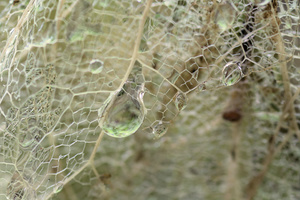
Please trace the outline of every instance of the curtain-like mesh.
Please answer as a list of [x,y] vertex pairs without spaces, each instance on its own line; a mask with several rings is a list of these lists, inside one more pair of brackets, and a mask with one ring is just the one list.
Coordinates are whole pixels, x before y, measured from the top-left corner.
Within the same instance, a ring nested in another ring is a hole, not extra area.
[[300,96],[300,6],[297,0],[92,0],[1,0],[0,5],[0,199],[18,200],[51,199],[75,200],[84,199],[145,199],[149,200],[170,199],[241,200],[293,200],[300,199]]

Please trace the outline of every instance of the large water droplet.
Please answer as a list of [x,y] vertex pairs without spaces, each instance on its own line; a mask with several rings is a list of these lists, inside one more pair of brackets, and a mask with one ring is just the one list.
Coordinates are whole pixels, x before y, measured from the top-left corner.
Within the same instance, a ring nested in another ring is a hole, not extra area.
[[166,134],[166,133],[168,129],[167,125],[164,123],[160,121],[158,124],[153,127],[153,129],[152,134],[154,135],[154,139],[158,139],[159,138]]
[[177,92],[175,99],[175,104],[176,108],[180,111],[184,109],[187,105],[187,98],[185,93],[181,92]]
[[144,106],[143,99],[144,91],[144,81],[143,76],[139,70],[134,69],[128,79],[123,86],[119,91],[109,96],[109,97],[104,103],[99,112],[100,119],[99,123],[101,128],[105,131],[105,133],[113,137],[121,138],[126,137],[136,132],[143,122],[146,110]]
[[61,192],[64,186],[64,184],[62,183],[58,183],[53,189],[54,194],[55,193],[57,193]]
[[235,19],[236,13],[236,12],[232,5],[228,3],[224,3],[226,4],[220,4],[216,10],[215,18],[215,22],[219,27],[222,33],[223,32],[227,30],[232,27],[233,24]]
[[238,63],[234,62],[229,62],[231,63],[226,64],[223,69],[222,74],[222,81],[225,86],[230,86],[235,84],[240,81],[243,76],[242,70]]
[[90,68],[91,73],[96,74],[98,74],[102,72],[103,68],[103,63],[104,65],[103,61],[96,59],[92,60],[91,59],[89,66],[89,70]]

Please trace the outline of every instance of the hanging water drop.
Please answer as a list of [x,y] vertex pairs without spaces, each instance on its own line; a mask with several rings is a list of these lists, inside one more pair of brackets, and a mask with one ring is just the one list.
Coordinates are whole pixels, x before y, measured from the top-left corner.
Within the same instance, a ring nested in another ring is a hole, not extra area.
[[183,110],[187,105],[187,98],[185,93],[181,92],[177,92],[175,99],[175,105],[178,110],[179,111]]
[[153,129],[152,134],[154,135],[154,139],[157,139],[161,137],[166,134],[166,133],[168,129],[168,128],[165,123],[164,123],[160,121],[158,124],[153,127]]
[[292,27],[292,22],[289,18],[287,21],[286,19],[285,28],[287,29],[291,29]]
[[204,91],[206,90],[206,86],[204,81],[203,83],[202,83],[198,86],[198,90],[199,92]]
[[34,142],[34,138],[27,137],[24,133],[24,138],[21,139],[20,144],[21,146],[25,148],[31,146]]
[[[141,94],[133,95],[127,92],[123,87],[120,91],[115,94],[110,96],[109,98],[104,104],[100,111],[100,125],[103,130],[109,135],[113,137],[117,137],[119,138],[126,137],[132,134],[137,131],[137,130],[143,122],[145,113],[142,99],[143,95]],[[127,82],[124,86],[128,84]]]
[[29,147],[33,147],[36,143],[40,141],[43,136],[43,135],[42,131],[38,128],[36,126],[37,121],[33,118],[27,120],[27,124],[24,125],[27,126],[25,132],[24,130],[20,130],[19,137],[19,139],[21,147],[27,148]]
[[53,189],[54,194],[55,193],[58,193],[62,191],[64,184],[62,183],[58,183]]
[[96,74],[98,74],[102,72],[103,68],[103,63],[104,65],[103,61],[96,59],[92,60],[91,59],[89,66],[89,70],[90,68],[91,73]]
[[109,97],[104,103],[99,112],[100,119],[99,123],[101,128],[105,131],[105,133],[113,137],[120,138],[126,137],[136,132],[143,122],[146,110],[144,106],[143,99],[144,91],[144,79],[140,69],[140,71],[134,68],[131,74],[128,79],[123,86],[119,91],[109,96]]
[[240,81],[243,76],[242,70],[238,63],[234,62],[229,62],[231,63],[226,64],[223,69],[222,74],[222,81],[225,86],[230,86],[235,84]]
[[223,3],[225,4],[221,4],[217,7],[215,17],[215,22],[218,26],[220,28],[221,32],[223,32],[227,30],[232,27],[233,24],[235,19],[236,13],[236,12],[232,5],[228,3]]

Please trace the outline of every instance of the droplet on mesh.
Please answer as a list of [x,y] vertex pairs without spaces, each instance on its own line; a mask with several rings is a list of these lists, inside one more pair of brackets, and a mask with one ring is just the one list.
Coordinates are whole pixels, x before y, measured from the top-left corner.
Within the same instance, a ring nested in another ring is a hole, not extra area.
[[4,60],[6,59],[6,61],[2,67],[2,63],[1,66],[0,70],[9,69],[12,64],[13,59],[15,52],[16,51],[14,47],[10,48],[12,49],[6,51],[5,59]]
[[64,184],[62,183],[58,183],[53,189],[54,194],[55,193],[58,193],[62,191]]
[[96,74],[98,74],[102,72],[103,68],[103,61],[96,59],[92,60],[91,59],[89,66],[89,70],[90,68],[91,73]]
[[229,29],[233,24],[235,19],[236,13],[236,12],[232,5],[228,3],[223,4],[219,5],[216,11],[215,18],[215,22],[219,27],[221,31],[222,32],[223,32]]
[[29,147],[35,144],[41,139],[42,135],[43,134],[38,134],[37,132],[36,135],[34,131],[34,133],[32,133],[28,131],[29,132],[23,133],[21,133],[20,136],[20,145],[25,148]]
[[20,134],[19,138],[20,142],[20,145],[25,148],[29,147],[35,144],[40,141],[43,135],[42,131],[35,127],[35,121],[34,119],[30,119],[29,122],[28,127],[26,131],[27,132],[21,131],[20,130]]
[[159,138],[166,134],[166,133],[168,129],[167,125],[164,123],[160,121],[158,124],[153,127],[153,129],[152,134],[154,135],[154,139],[158,139]]
[[231,63],[226,64],[223,69],[222,74],[222,81],[225,86],[230,86],[235,84],[240,81],[243,76],[242,70],[238,63],[233,62],[229,62]]
[[175,104],[176,108],[180,111],[184,109],[187,105],[187,98],[185,93],[181,92],[177,92],[175,99]]
[[285,27],[287,29],[291,29],[292,28],[292,24],[291,20],[286,20]]
[[102,108],[100,112],[100,125],[103,130],[110,136],[119,138],[126,137],[132,134],[137,131],[137,130],[143,122],[145,113],[144,112],[144,108],[143,104],[142,95],[136,94],[138,95],[131,96],[131,94],[127,93],[123,87],[119,92],[109,97],[109,98],[105,103]]
[[32,143],[33,145],[34,139],[32,138],[25,137],[24,140],[20,141],[20,145],[23,147],[25,147],[25,148],[30,146]]
[[126,137],[136,132],[143,122],[146,110],[144,106],[143,98],[144,92],[144,80],[140,70],[133,69],[132,73],[121,89],[117,92],[109,96],[109,97],[104,103],[99,112],[100,119],[99,123],[101,128],[105,131],[105,133],[113,137],[120,138]]
[[199,92],[204,91],[206,90],[206,86],[205,83],[201,83],[198,87]]
[[111,80],[109,83],[108,81],[108,86],[111,87],[113,86],[113,82]]

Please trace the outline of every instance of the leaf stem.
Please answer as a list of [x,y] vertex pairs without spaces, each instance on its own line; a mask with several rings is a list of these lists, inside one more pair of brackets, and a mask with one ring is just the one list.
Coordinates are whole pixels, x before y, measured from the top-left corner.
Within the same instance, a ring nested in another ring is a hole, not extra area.
[[150,10],[151,5],[153,0],[148,0],[146,6],[142,15],[142,17],[139,26],[138,31],[135,42],[134,46],[133,55],[132,53],[131,61],[123,79],[117,91],[121,89],[122,88],[124,84],[127,80],[132,70],[137,59],[139,47],[141,42],[141,40],[143,33],[145,23],[148,16],[148,14]]
[[279,57],[280,69],[283,81],[284,87],[284,98],[285,102],[283,107],[283,111],[279,121],[277,125],[275,133],[270,137],[269,144],[268,153],[265,157],[263,166],[261,171],[255,176],[251,179],[246,187],[247,200],[253,200],[256,194],[260,184],[261,184],[275,156],[286,144],[293,133],[292,129],[290,128],[286,137],[285,140],[282,141],[277,149],[275,149],[275,144],[276,138],[279,133],[280,129],[282,123],[285,118],[286,113],[289,113],[291,117],[293,127],[299,136],[299,130],[296,122],[295,125],[295,120],[294,101],[299,94],[299,89],[296,93],[293,98],[292,96],[287,66],[286,54],[284,44],[282,37],[280,33],[280,28],[278,22],[278,18],[272,4],[272,14],[271,25],[274,31],[276,31],[274,36],[272,38],[275,44],[276,49]]

